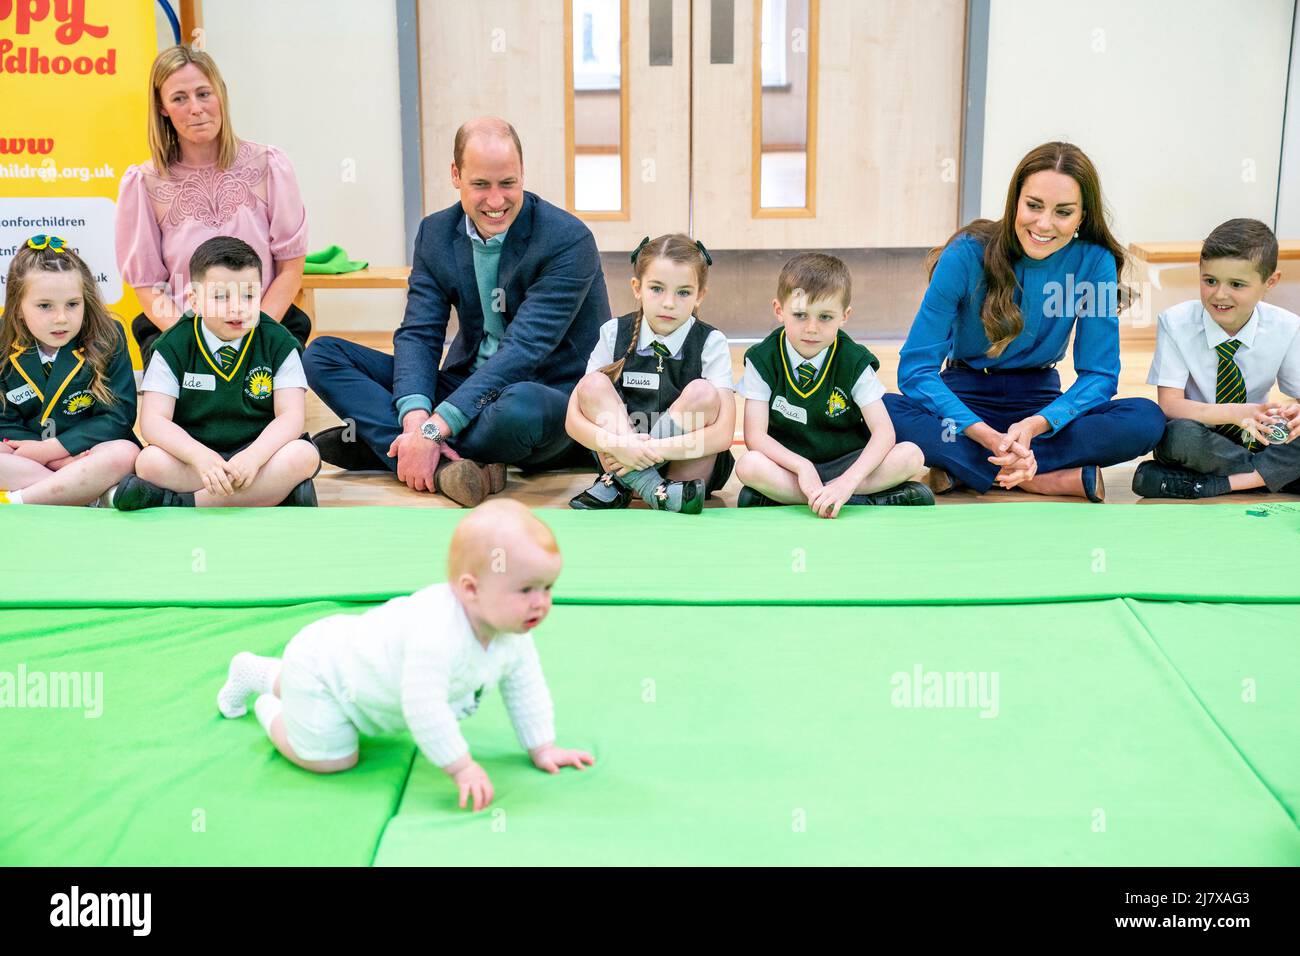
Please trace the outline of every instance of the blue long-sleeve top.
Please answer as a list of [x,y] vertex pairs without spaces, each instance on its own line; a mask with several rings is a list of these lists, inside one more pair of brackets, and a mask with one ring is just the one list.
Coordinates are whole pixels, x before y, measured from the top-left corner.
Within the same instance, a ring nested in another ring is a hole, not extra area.
[[941,255],[900,356],[899,389],[963,431],[980,420],[940,378],[940,364],[946,359],[958,359],[977,369],[1043,367],[1061,360],[1075,326],[1074,364],[1078,378],[1061,396],[1039,411],[1056,431],[1084,412],[1111,399],[1116,394],[1120,364],[1116,265],[1113,256],[1103,247],[1077,238],[1043,260],[1021,257],[1012,267],[1019,287],[1014,297],[1024,317],[1024,329],[996,359],[986,356],[990,345],[979,316],[987,289],[983,269],[983,243],[967,233],[955,239]]

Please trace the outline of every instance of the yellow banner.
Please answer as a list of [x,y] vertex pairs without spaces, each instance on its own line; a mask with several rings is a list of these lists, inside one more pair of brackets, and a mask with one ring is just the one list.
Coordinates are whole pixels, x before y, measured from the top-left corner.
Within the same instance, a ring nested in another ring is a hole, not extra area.
[[[62,236],[84,259],[96,277],[104,302],[128,324],[141,309],[133,290],[122,283],[115,257],[114,226],[119,180],[127,166],[149,159],[146,125],[149,69],[158,49],[153,0],[0,0],[0,283],[19,244],[36,233]],[[132,339],[132,359],[138,367],[140,358]]]

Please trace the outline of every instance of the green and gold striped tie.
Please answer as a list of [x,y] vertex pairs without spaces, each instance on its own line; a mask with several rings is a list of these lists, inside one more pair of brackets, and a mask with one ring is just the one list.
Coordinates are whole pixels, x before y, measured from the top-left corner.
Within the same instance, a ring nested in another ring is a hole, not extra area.
[[[1247,391],[1242,373],[1235,361],[1235,355],[1242,344],[1238,339],[1231,339],[1216,346],[1218,361],[1216,380],[1216,404],[1234,404],[1247,402]],[[1238,426],[1226,424],[1215,426],[1215,430],[1236,441],[1249,445],[1249,434]]]
[[238,356],[238,349],[229,345],[225,345],[220,347],[217,351],[216,356],[223,371],[232,367]]
[[813,381],[817,373],[816,366],[810,362],[805,362],[797,367],[796,371],[800,389],[807,389]]

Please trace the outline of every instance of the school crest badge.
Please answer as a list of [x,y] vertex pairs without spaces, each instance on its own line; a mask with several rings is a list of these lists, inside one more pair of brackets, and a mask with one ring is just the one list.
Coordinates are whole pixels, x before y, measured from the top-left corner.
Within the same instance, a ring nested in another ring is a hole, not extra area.
[[849,397],[840,387],[834,387],[827,401],[826,412],[828,417],[833,419],[847,412],[849,407]]
[[95,401],[93,394],[85,390],[80,390],[65,397],[63,404],[63,412],[67,415],[76,415],[91,407]]
[[255,399],[264,399],[271,396],[273,389],[273,378],[271,368],[264,366],[259,366],[249,370],[246,377],[245,384],[246,394]]

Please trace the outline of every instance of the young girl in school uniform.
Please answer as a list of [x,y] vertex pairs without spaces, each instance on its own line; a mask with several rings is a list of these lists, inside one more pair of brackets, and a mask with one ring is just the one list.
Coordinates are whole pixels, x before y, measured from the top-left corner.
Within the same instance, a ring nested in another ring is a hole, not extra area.
[[90,505],[132,471],[139,447],[133,433],[136,410],[136,391],[124,331],[105,308],[89,268],[79,256],[59,237],[40,235],[27,240],[12,259],[7,277],[4,319],[0,337],[0,504]]
[[735,409],[729,347],[724,334],[698,319],[698,307],[705,293],[711,257],[703,245],[682,234],[667,234],[651,240],[646,236],[631,255],[635,274],[630,283],[639,308],[604,324],[586,371],[571,395],[565,427],[573,439],[596,453],[602,472],[593,485],[570,501],[570,507],[584,511],[627,507],[634,493],[655,510],[700,514],[707,495],[723,487],[735,467],[730,448],[734,432]]

